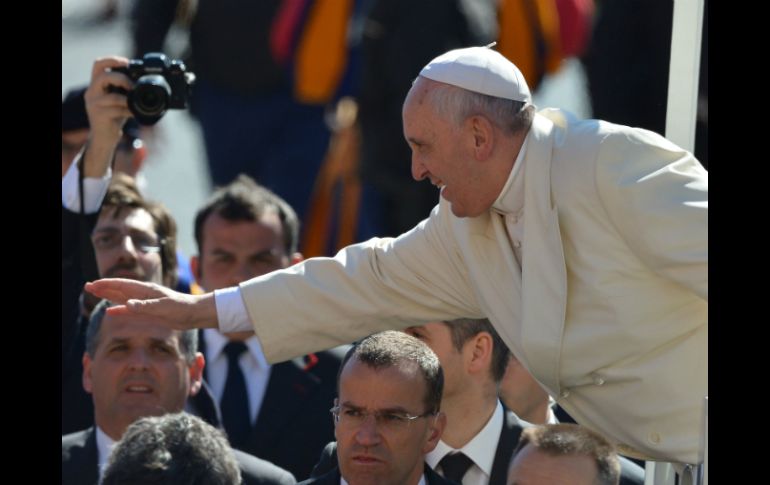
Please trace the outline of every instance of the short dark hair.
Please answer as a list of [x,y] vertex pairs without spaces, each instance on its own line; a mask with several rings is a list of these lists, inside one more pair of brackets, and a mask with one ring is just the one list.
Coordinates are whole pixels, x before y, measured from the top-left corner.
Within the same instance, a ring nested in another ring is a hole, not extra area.
[[337,379],[337,388],[339,394],[340,377],[348,361],[353,358],[373,369],[379,369],[412,364],[417,365],[426,383],[426,393],[424,400],[426,411],[435,414],[440,410],[444,381],[443,372],[438,357],[426,344],[418,339],[399,331],[383,331],[369,336],[353,344],[344,357],[339,369]]
[[620,478],[620,463],[614,446],[601,435],[583,426],[571,423],[562,423],[560,424],[551,424],[528,427],[523,430],[518,444],[513,453],[515,457],[526,446],[531,444],[535,449],[552,456],[575,455],[585,455],[593,459],[597,467],[597,485],[618,485]]
[[481,332],[485,332],[491,335],[493,342],[492,359],[490,371],[495,384],[501,382],[505,373],[511,353],[507,346],[492,325],[488,319],[475,319],[463,318],[447,322],[442,322],[450,329],[453,345],[457,351],[461,351],[466,342]]
[[134,179],[130,176],[123,173],[114,173],[103,202],[102,211],[108,208],[113,210],[113,218],[119,218],[124,210],[142,209],[149,213],[154,223],[154,229],[157,234],[161,248],[160,255],[162,266],[163,284],[171,289],[175,288],[178,280],[177,269],[176,247],[177,227],[175,221],[168,210],[162,204],[144,199],[139,190]]
[[153,417],[141,418],[129,426],[121,439],[115,445],[104,473],[102,485],[153,485],[157,484],[182,485],[231,485],[241,483],[241,474],[233,452],[222,432],[197,417],[182,412]]
[[[105,317],[107,308],[115,305],[111,301],[103,300],[96,305],[91,314],[88,326],[86,332],[86,351],[91,359],[94,358],[99,342],[99,337],[101,326]],[[188,364],[191,364],[195,359],[198,347],[198,335],[197,330],[187,330],[185,331],[179,331],[179,349]]]
[[196,215],[194,230],[199,253],[202,254],[203,236],[203,227],[207,218],[214,212],[226,220],[233,222],[241,221],[258,222],[266,211],[273,210],[278,214],[281,223],[286,254],[290,255],[296,252],[299,244],[299,230],[300,224],[296,213],[288,203],[268,189],[258,184],[248,175],[241,174],[233,182],[216,190]]

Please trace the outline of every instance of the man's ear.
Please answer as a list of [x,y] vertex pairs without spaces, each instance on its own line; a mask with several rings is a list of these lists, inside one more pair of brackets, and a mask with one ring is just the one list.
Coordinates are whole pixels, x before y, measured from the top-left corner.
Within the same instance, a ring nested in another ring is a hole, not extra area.
[[434,450],[443,434],[447,421],[446,413],[438,412],[436,416],[432,418],[430,417],[426,418],[430,421],[427,438],[423,448],[422,452],[426,454]]
[[465,343],[464,350],[466,353],[466,363],[469,373],[474,374],[481,372],[488,372],[492,357],[494,342],[492,337],[488,332],[482,331],[477,334]]
[[473,151],[477,160],[483,161],[488,159],[492,154],[494,146],[494,128],[492,124],[486,117],[480,115],[476,115],[470,117],[467,121],[473,141]]
[[92,394],[92,386],[91,369],[92,361],[90,357],[87,352],[84,352],[82,360],[83,369],[82,380],[82,384],[84,389],[90,394]]
[[195,358],[189,367],[190,379],[190,385],[189,396],[195,396],[200,390],[202,386],[202,382],[203,370],[205,366],[205,359],[202,353],[196,352]]

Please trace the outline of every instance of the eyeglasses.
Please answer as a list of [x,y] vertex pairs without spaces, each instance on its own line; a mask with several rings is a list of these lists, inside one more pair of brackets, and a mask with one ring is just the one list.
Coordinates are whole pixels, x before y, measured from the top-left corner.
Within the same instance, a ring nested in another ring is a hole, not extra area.
[[145,253],[159,253],[164,242],[162,239],[158,242],[154,237],[140,233],[127,234],[117,231],[100,231],[92,236],[91,240],[94,247],[97,250],[105,251],[114,249],[121,245],[127,236],[131,239],[133,247],[139,251]]
[[351,428],[356,428],[362,425],[370,415],[374,416],[377,427],[382,430],[395,431],[406,429],[413,420],[437,414],[433,412],[427,412],[420,415],[412,415],[406,412],[376,411],[370,412],[352,408],[336,406],[330,409],[335,421],[339,425]]

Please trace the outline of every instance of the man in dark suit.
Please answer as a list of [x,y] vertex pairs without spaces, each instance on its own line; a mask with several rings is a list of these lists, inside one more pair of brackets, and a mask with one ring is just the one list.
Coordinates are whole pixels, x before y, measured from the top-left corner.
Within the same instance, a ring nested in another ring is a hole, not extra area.
[[[307,477],[325,444],[333,439],[333,425],[327,414],[335,395],[336,376],[343,353],[333,351],[322,352],[269,366],[253,331],[223,335],[213,328],[200,331],[200,348],[208,363],[204,376],[221,411],[223,423],[233,447],[275,463],[301,478]],[[277,269],[285,268],[303,259],[298,250],[299,221],[294,211],[286,202],[244,174],[234,181],[216,191],[196,215],[195,233],[199,254],[191,258],[191,268],[199,286],[208,291],[234,286],[241,282]]]
[[408,327],[405,331],[426,343],[439,357],[445,376],[445,388],[443,408],[447,415],[447,427],[436,448],[426,456],[426,463],[444,476],[465,484],[505,484],[506,475],[519,435],[526,424],[504,408],[497,397],[499,384],[504,374],[510,353],[507,347],[487,319],[462,319],[449,322],[432,322],[422,326]]
[[[83,358],[83,386],[93,396],[95,427],[62,437],[62,483],[77,485],[93,485],[97,483],[114,442],[120,439],[128,426],[138,418],[182,411],[187,399],[199,391],[205,362],[201,353],[197,352],[197,335],[195,331],[179,332],[129,317],[109,316],[105,314],[110,304],[106,301],[97,305],[92,314],[87,333],[86,352]],[[292,475],[269,463],[243,453],[236,455],[245,483],[262,484],[283,484],[294,483]],[[273,481],[265,477],[284,477]]]
[[[440,461],[458,449],[472,460],[462,478],[453,478],[465,484],[504,485],[522,430],[532,425],[517,411],[543,408],[530,402],[531,407],[518,407],[511,412],[498,397],[505,377],[516,386],[545,400],[547,406],[548,394],[533,393],[535,383],[528,387],[523,379],[510,379],[513,365],[517,362],[487,319],[462,319],[449,322],[435,322],[417,327],[409,327],[405,331],[424,341],[439,356],[446,380],[443,406],[448,418],[447,428],[435,450],[426,457],[427,463],[446,476]],[[644,481],[643,469],[628,460],[622,459],[622,485],[642,485]],[[527,412],[526,417],[540,416],[533,412]],[[550,422],[556,422],[551,412],[548,416]],[[519,404],[523,399],[513,399],[514,403]]]
[[[441,407],[447,415],[447,426],[436,448],[426,455],[426,463],[444,476],[463,484],[504,485],[522,430],[532,425],[504,406],[497,397],[504,376],[521,388],[528,389],[521,379],[511,380],[511,367],[508,362],[514,358],[487,319],[460,319],[450,322],[432,322],[422,326],[408,327],[405,331],[426,343],[439,357],[445,376],[445,388]],[[625,459],[623,485],[641,485],[644,480],[643,469]],[[333,455],[333,447],[327,446],[312,476],[317,476],[334,466],[336,459]],[[547,405],[549,395],[543,394]],[[530,409],[527,405],[516,409]],[[512,399],[515,404],[522,400]]]
[[401,332],[387,331],[368,336],[354,345],[346,355],[338,379],[338,397],[331,411],[334,418],[337,453],[339,465],[322,476],[301,482],[306,485],[330,484],[339,485],[344,480],[346,484],[377,483],[385,485],[415,485],[422,483],[433,485],[447,485],[452,483],[433,473],[424,463],[424,456],[435,447],[446,425],[446,417],[440,410],[443,387],[443,374],[437,356],[420,341]]
[[[137,170],[144,152],[135,145],[139,129],[130,117],[124,96],[109,92],[108,86],[131,89],[131,82],[124,74],[107,70],[127,65],[128,59],[108,56],[94,62],[91,82],[85,91],[79,90],[68,96],[62,104],[62,393],[62,435],[93,425],[93,410],[90,397],[83,391],[81,382],[85,332],[90,312],[98,300],[86,293],[81,293],[84,282],[97,277],[112,276],[162,284],[174,289],[177,283],[176,224],[166,207],[143,198],[133,178],[123,174],[111,180],[110,166],[135,175],[136,170],[126,168],[133,164]],[[75,164],[71,158],[76,152]]]

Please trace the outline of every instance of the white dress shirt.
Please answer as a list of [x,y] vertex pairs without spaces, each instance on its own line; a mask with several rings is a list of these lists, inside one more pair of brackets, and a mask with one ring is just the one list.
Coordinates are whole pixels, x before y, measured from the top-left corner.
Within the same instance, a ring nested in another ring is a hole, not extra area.
[[[426,485],[426,482],[424,474],[420,477],[420,479],[417,485]],[[341,476],[340,481],[340,485],[349,485],[347,481],[343,478]]]
[[[97,212],[106,193],[112,176],[112,170],[109,166],[104,176],[100,178],[84,177],[83,185],[85,202],[84,207],[84,213],[91,214]],[[78,184],[79,172],[78,165],[83,153],[82,149],[81,151],[75,158],[62,179],[62,203],[63,207],[73,212],[80,212],[80,198]]]
[[460,449],[455,449],[440,440],[434,450],[426,455],[425,460],[430,467],[437,471],[441,460],[448,454],[460,451],[474,462],[464,476],[462,481],[462,485],[488,485],[490,478],[498,443],[504,423],[504,414],[502,405],[498,399],[494,413],[478,434]]
[[96,435],[97,457],[99,480],[100,484],[103,477],[104,469],[106,468],[110,454],[116,443],[107,435],[103,432],[99,426],[96,426]]
[[[248,350],[239,356],[239,363],[246,381],[250,418],[253,426],[264,398],[272,367],[267,361],[257,338],[253,336],[244,341]],[[222,350],[229,341],[225,336],[213,329],[204,329],[203,336],[206,346],[206,353],[207,381],[217,402],[221,403],[228,372],[228,359]]]

